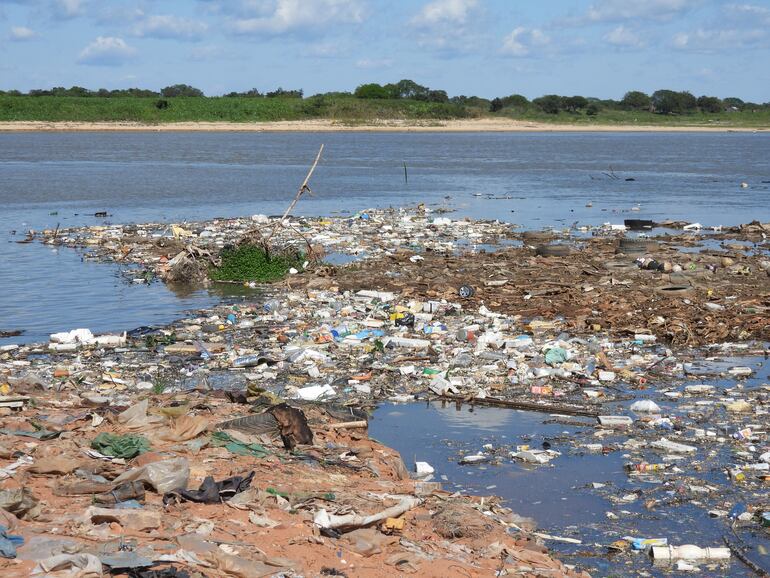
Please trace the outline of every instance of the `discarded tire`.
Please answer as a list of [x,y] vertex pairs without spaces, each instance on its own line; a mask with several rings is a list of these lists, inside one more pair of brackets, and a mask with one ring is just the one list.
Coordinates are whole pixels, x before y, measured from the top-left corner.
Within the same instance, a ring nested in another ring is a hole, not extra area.
[[464,285],[458,289],[458,295],[462,298],[469,298],[473,296],[475,292],[475,291],[472,286]]
[[618,243],[616,253],[633,254],[643,254],[654,250],[658,248],[657,243],[649,241],[645,239],[637,239],[621,238]]
[[608,270],[614,272],[629,272],[638,269],[638,265],[632,261],[610,261],[605,263],[604,267]]
[[685,296],[691,294],[693,289],[691,286],[685,285],[669,285],[665,286],[659,287],[654,290],[656,294],[664,296],[675,296],[673,297]]
[[538,244],[546,243],[554,238],[554,235],[550,233],[539,231],[526,231],[522,233],[521,237],[524,242],[531,245]]
[[541,256],[567,256],[572,254],[572,248],[567,245],[563,245],[556,244],[552,245],[541,245],[536,248],[536,255]]

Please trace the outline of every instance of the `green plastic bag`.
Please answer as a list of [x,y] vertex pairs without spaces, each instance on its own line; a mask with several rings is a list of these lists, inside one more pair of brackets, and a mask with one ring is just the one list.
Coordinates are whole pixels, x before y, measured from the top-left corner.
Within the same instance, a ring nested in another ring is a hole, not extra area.
[[150,443],[144,436],[136,435],[118,435],[102,432],[96,436],[91,443],[91,447],[96,450],[105,455],[118,458],[132,458],[146,452],[150,451]]

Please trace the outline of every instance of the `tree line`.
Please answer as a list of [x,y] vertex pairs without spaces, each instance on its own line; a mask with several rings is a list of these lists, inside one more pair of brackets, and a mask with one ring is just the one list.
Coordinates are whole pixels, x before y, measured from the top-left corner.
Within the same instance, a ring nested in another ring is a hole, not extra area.
[[[494,113],[512,113],[539,112],[556,115],[561,112],[577,114],[596,115],[602,110],[640,111],[662,114],[715,113],[747,110],[770,109],[770,101],[763,104],[748,102],[736,97],[722,98],[704,95],[697,97],[688,91],[658,90],[650,94],[639,91],[629,91],[619,100],[549,94],[530,100],[521,94],[516,94],[488,99],[482,97],[461,95],[449,97],[446,91],[421,85],[409,79],[404,79],[394,83],[383,84],[371,83],[361,84],[352,92],[332,92],[314,95],[311,99],[342,97],[352,97],[365,100],[411,100],[435,103],[447,103]],[[178,97],[206,97],[202,90],[186,84],[173,84],[158,91],[136,88],[109,90],[105,89],[91,90],[79,86],[29,90],[25,96],[105,97],[171,98]],[[280,87],[272,91],[262,92],[255,88],[242,92],[225,93],[224,98],[304,98],[303,89],[286,90]],[[21,96],[25,94],[17,90],[9,90],[0,94]]]
[[[181,97],[206,97],[202,90],[186,84],[176,84],[162,88],[160,91],[136,88],[108,90],[103,88],[96,90],[91,90],[78,86],[74,86],[70,88],[56,87],[49,89],[32,89],[27,92],[26,96],[53,96],[76,97],[126,97],[155,98],[162,97],[166,98]],[[243,92],[231,92],[224,95],[225,97],[286,98],[303,98],[303,90],[286,90],[280,87],[276,90],[263,93],[256,89]],[[26,94],[16,90],[8,90],[0,93],[13,96],[21,96]]]
[[490,112],[498,112],[506,110],[522,112],[532,108],[548,114],[557,114],[561,111],[575,113],[583,111],[586,115],[595,115],[601,110],[641,111],[662,114],[685,114],[697,112],[710,113],[765,109],[770,108],[770,102],[762,104],[746,102],[736,97],[721,98],[704,95],[697,98],[688,91],[676,91],[664,89],[656,91],[650,95],[640,91],[628,91],[621,100],[601,99],[579,96],[562,96],[554,94],[541,96],[530,101],[523,96],[517,94],[490,100]]

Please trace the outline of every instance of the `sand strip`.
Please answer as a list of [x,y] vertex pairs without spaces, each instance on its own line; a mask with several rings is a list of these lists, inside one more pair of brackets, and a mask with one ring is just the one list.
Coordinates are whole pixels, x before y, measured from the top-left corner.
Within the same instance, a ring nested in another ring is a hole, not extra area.
[[750,132],[767,131],[769,127],[626,125],[589,125],[557,124],[501,119],[483,119],[440,121],[407,121],[399,120],[377,121],[355,124],[325,119],[314,120],[247,123],[217,122],[184,122],[153,125],[128,122],[42,122],[34,121],[0,122],[0,132],[65,131],[147,131],[168,132],[199,131],[225,132],[229,131],[252,132],[468,132]]

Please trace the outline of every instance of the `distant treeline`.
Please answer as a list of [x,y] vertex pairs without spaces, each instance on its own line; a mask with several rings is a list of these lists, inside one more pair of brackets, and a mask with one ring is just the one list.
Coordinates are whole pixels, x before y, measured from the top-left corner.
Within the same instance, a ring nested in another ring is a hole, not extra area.
[[[51,96],[74,97],[96,97],[109,98],[132,97],[146,98],[201,97],[206,96],[202,90],[186,84],[178,84],[162,88],[159,92],[147,89],[134,88],[110,90],[102,88],[97,90],[92,90],[78,86],[74,86],[70,88],[56,87],[49,89],[32,89],[26,93],[16,90],[0,91],[0,95],[19,96]],[[286,90],[279,88],[274,91],[262,93],[255,89],[239,93],[234,91],[224,96],[231,97],[303,98],[303,90]]]
[[770,109],[770,102],[762,104],[746,102],[736,97],[721,98],[703,95],[697,98],[687,91],[658,90],[651,95],[638,91],[627,92],[621,100],[605,99],[577,96],[546,95],[529,101],[523,95],[513,95],[490,100],[490,112],[499,112],[507,109],[522,110],[534,107],[547,114],[557,114],[562,111],[574,113],[583,111],[588,115],[595,115],[602,110],[642,111],[662,114],[713,113],[748,110]]
[[[636,111],[663,114],[714,113],[744,111],[770,110],[770,102],[761,104],[744,101],[736,97],[721,98],[705,95],[697,97],[687,91],[659,90],[649,95],[640,91],[628,91],[621,100],[606,99],[578,96],[545,95],[531,100],[519,94],[490,99],[464,95],[449,97],[446,91],[429,88],[407,79],[383,85],[375,83],[362,84],[352,92],[331,92],[304,97],[303,90],[288,90],[281,88],[263,93],[256,88],[243,92],[230,92],[218,98],[269,98],[304,99],[320,108],[327,100],[350,98],[383,101],[402,101],[406,100],[451,105],[457,110],[463,110],[475,114],[489,113],[512,114],[541,113],[556,115],[561,112],[591,116],[597,115],[601,111]],[[166,99],[180,97],[206,97],[202,90],[186,84],[174,84],[158,91],[136,88],[113,90],[102,89],[92,90],[76,86],[70,88],[34,89],[25,94],[17,90],[0,91],[0,95],[38,97],[43,96],[121,98],[128,97]],[[160,100],[155,105],[161,109],[168,108],[168,101]]]

